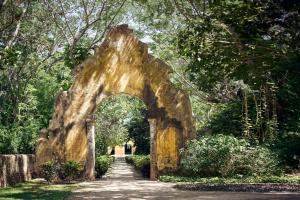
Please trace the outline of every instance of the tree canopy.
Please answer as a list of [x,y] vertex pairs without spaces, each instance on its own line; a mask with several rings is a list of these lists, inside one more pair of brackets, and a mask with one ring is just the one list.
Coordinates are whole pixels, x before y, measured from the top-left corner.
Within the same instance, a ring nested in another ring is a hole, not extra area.
[[[173,0],[124,0],[120,1],[100,0],[56,0],[44,1],[22,0],[18,1],[6,0],[0,3],[0,153],[33,153],[40,129],[47,126],[52,115],[54,102],[58,91],[68,89],[73,82],[72,69],[94,53],[109,27],[126,22],[135,30],[138,37],[148,44],[150,52],[172,66],[174,72],[170,75],[173,84],[188,91],[190,95],[198,136],[209,134],[230,134],[247,140],[252,144],[264,145],[281,150],[282,157],[297,166],[300,162],[293,159],[300,155],[300,37],[299,33],[300,9],[300,2],[296,0],[191,0],[187,1]],[[123,99],[103,103],[104,112],[99,116],[100,132],[106,132],[106,136],[116,133],[128,137],[131,133],[147,132],[146,113],[137,100],[127,103]],[[134,116],[128,116],[125,111],[135,105],[137,110],[132,112]],[[110,142],[119,144],[118,137],[114,136]],[[110,126],[114,121],[118,121],[119,125]],[[139,143],[143,143],[148,137],[144,137]],[[126,116],[126,120],[119,116]],[[115,105],[110,104],[115,101]]]

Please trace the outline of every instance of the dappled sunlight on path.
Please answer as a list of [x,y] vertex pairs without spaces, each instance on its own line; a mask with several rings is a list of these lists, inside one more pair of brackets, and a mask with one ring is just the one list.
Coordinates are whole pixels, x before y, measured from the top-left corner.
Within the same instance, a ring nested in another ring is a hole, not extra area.
[[151,199],[170,199],[181,200],[185,199],[192,200],[200,199],[215,200],[220,199],[224,200],[253,199],[286,199],[293,200],[300,199],[300,195],[295,194],[271,193],[243,193],[221,192],[201,192],[183,191],[172,188],[175,184],[152,181],[142,178],[140,174],[135,171],[131,166],[125,163],[124,159],[117,159],[113,164],[111,169],[108,171],[107,175],[100,180],[91,182],[85,182],[80,184],[80,189],[74,191],[69,200],[90,199],[103,199],[107,200],[112,199],[144,200]]

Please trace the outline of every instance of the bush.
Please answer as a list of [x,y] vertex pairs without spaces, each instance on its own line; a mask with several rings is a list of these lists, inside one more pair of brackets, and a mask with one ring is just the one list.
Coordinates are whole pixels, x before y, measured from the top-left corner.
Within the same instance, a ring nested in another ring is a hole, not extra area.
[[96,173],[96,177],[99,178],[103,176],[105,174],[112,163],[113,161],[113,157],[106,155],[101,155],[96,158],[95,169]]
[[70,160],[72,161],[68,161],[62,165],[62,170],[64,174],[64,177],[68,180],[73,180],[79,178],[83,171],[83,166],[78,162],[74,161]]
[[181,151],[181,164],[182,172],[187,175],[210,176],[230,176],[239,174],[242,175],[256,175],[277,174],[279,173],[278,166],[279,163],[276,154],[271,152],[269,149],[259,146],[253,147],[245,140],[236,138],[232,136],[218,135],[213,136],[205,136],[198,140],[193,140],[188,143],[187,148]]
[[286,166],[288,172],[296,171],[300,171],[300,132],[287,132],[289,133],[284,133],[281,135],[279,140],[277,140],[274,146],[274,150],[276,150],[280,152],[280,157],[282,161]]
[[125,158],[127,163],[135,165],[133,166],[142,173],[143,177],[150,177],[150,156],[148,155],[135,155],[131,156],[128,156]]
[[133,165],[134,164],[133,160],[133,156],[126,156],[125,159],[128,164],[132,164]]
[[56,162],[52,160],[50,161],[48,161],[42,165],[42,175],[48,183],[53,182],[56,178],[57,180],[57,173],[58,167],[56,166],[58,166]]
[[210,130],[215,134],[220,134],[229,135],[240,136],[243,130],[242,117],[242,112],[241,108],[242,106],[240,102],[234,103],[223,104],[220,108],[219,106],[218,109],[212,117],[212,118],[208,123],[207,125]]
[[68,161],[65,163],[59,163],[55,161],[51,160],[52,161],[48,161],[42,165],[42,174],[48,183],[53,182],[53,181],[58,179],[65,180],[74,180],[77,178],[79,178],[83,171],[83,167],[79,162],[73,161]]

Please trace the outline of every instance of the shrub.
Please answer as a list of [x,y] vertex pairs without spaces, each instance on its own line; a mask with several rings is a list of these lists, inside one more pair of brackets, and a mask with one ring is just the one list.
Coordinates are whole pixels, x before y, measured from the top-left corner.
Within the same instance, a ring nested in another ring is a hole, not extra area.
[[259,175],[280,175],[282,171],[279,165],[279,161],[278,156],[275,152],[271,152],[268,148],[258,146],[254,147],[253,147],[247,146],[244,151],[236,152],[235,154],[231,155],[233,161],[232,166],[232,174],[252,175],[256,176]]
[[62,170],[64,174],[64,177],[69,180],[73,180],[79,178],[83,171],[83,165],[78,162],[74,161],[70,160],[72,161],[68,161],[62,165]]
[[133,166],[133,156],[126,156],[125,159],[128,164],[132,164]]
[[48,161],[42,165],[42,174],[48,183],[52,182],[57,179],[65,180],[65,179],[70,181],[80,177],[80,176],[83,171],[83,167],[79,162],[73,161],[68,161],[65,163],[59,163],[55,161],[51,160],[52,161]]
[[51,160],[52,161],[48,161],[42,165],[42,175],[48,183],[53,182],[57,177],[57,163],[55,161]]
[[191,175],[208,176],[231,176],[236,174],[249,175],[262,175],[278,173],[278,163],[277,155],[266,148],[258,146],[252,148],[247,141],[243,139],[238,139],[232,136],[218,135],[214,136],[205,136],[198,140],[193,140],[188,143],[187,148],[181,151],[181,166],[183,173]]
[[288,171],[289,172],[296,170],[296,171],[300,169],[300,132],[285,132],[287,133],[282,133],[279,140],[277,140],[273,148],[278,151],[280,152],[280,157],[284,164],[285,164]]
[[135,155],[137,156],[133,156],[133,160],[134,164],[137,169],[141,169],[146,166],[149,165],[150,165],[150,157],[148,154],[147,156],[143,155]]
[[113,162],[113,158],[111,156],[105,155],[101,155],[96,158],[95,169],[96,173],[96,177],[99,178],[105,174],[112,163]]
[[127,163],[132,164],[133,164],[136,169],[141,171],[142,175],[145,177],[150,177],[150,156],[148,155],[134,155],[132,156],[128,156],[125,158]]

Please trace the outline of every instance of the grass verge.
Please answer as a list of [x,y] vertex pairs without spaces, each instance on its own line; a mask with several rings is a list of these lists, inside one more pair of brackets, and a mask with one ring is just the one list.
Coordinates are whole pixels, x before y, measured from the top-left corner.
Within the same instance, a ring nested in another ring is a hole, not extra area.
[[248,176],[226,177],[194,177],[174,176],[161,176],[160,175],[159,180],[163,182],[193,182],[198,183],[215,184],[219,184],[217,183],[224,184],[231,184],[236,183],[234,184],[250,183],[248,184],[255,183],[279,183],[296,184],[300,184],[300,177],[298,176],[287,175],[285,176],[260,176],[262,177]]
[[72,190],[76,188],[78,186],[74,184],[60,185],[49,185],[45,183],[38,182],[32,181],[33,182],[28,182],[19,184],[13,187],[1,188],[0,191],[0,199],[3,200],[21,200],[19,199],[26,200],[51,200],[55,199],[56,200],[60,200],[64,199],[70,195]]

